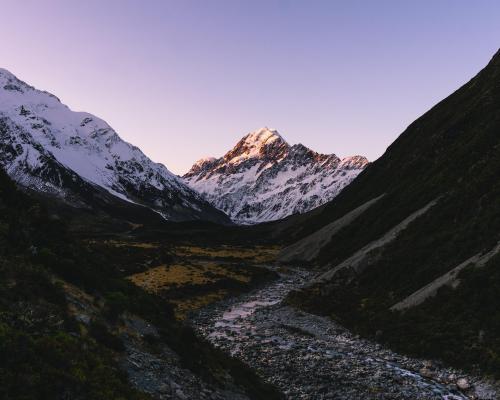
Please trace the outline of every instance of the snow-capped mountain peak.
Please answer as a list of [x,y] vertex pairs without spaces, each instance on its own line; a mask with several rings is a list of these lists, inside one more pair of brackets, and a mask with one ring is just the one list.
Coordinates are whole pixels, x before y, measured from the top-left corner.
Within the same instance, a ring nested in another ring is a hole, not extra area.
[[[243,137],[241,140],[249,149],[253,149],[255,151],[259,151],[277,141],[284,142],[284,140],[277,130],[271,129],[265,127],[250,133]],[[254,154],[255,157],[258,154]]]
[[38,90],[22,81],[5,69],[0,69],[0,164],[14,180],[27,187],[63,198],[80,198],[84,186],[86,192],[98,187],[121,199],[149,207],[171,220],[197,219],[201,218],[225,220],[224,215],[216,210],[164,166],[153,162],[138,148],[126,142],[103,120],[89,113],[73,111],[52,94]]
[[237,165],[248,160],[255,159],[261,159],[267,157],[272,157],[276,155],[284,148],[288,148],[289,146],[277,131],[265,127],[250,133],[243,137],[230,152],[226,153],[224,158],[228,164]]
[[340,192],[368,163],[366,157],[356,156],[340,159],[334,154],[320,154],[301,144],[289,145],[277,131],[266,128],[262,128],[246,135],[232,149],[219,159],[205,158],[197,162],[183,178],[185,182],[205,196],[208,201],[225,212],[235,221],[241,223],[255,223],[283,218],[291,214],[305,212],[330,200]]

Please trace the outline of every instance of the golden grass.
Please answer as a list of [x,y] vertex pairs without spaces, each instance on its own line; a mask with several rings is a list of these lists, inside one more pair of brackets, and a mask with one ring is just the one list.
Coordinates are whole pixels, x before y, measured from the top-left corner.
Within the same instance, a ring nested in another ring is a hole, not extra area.
[[196,284],[204,284],[214,282],[223,278],[231,278],[243,282],[248,282],[250,277],[239,272],[235,271],[231,267],[221,266],[214,263],[201,263],[195,266],[178,264],[168,266],[162,265],[128,277],[133,283],[149,291],[154,292],[174,286],[178,286]]
[[204,295],[194,296],[188,299],[184,300],[173,300],[172,303],[176,306],[175,311],[176,318],[181,319],[181,320],[185,319],[190,312],[204,307],[221,300],[227,295],[227,291],[221,289],[214,292]]
[[[198,285],[203,286],[218,282],[224,279],[231,279],[244,284],[249,283],[256,270],[244,266],[272,263],[275,259],[280,249],[276,246],[235,247],[223,245],[210,247],[206,246],[182,245],[171,249],[176,261],[169,265],[160,265],[142,272],[131,275],[127,278],[136,285],[152,293],[166,292],[172,289],[179,289],[182,294],[182,286]],[[218,286],[210,289],[205,288],[202,293],[190,291],[176,299],[175,295],[168,301],[175,305],[176,318],[183,319],[191,312],[204,307],[214,302],[221,300],[228,295],[229,291]],[[151,249],[159,248],[159,244],[147,243],[123,242],[110,240],[105,243],[112,246],[121,247],[130,246]]]
[[110,246],[119,247],[133,247],[147,249],[155,249],[159,247],[159,245],[155,243],[145,242],[130,242],[111,240],[107,240],[103,243]]
[[[152,268],[146,271],[132,275],[127,278],[135,284],[146,290],[154,293],[171,288],[195,284],[200,285],[212,283],[224,278],[230,278],[246,284],[250,280],[250,276],[239,270],[235,270],[235,267],[227,266],[221,266],[214,262],[204,262],[200,261],[197,265],[190,265],[176,264],[168,266],[164,265]],[[223,289],[217,289],[208,293],[195,295],[186,298],[169,300],[175,305],[175,314],[177,318],[184,319],[189,312],[206,306],[222,299],[227,295],[227,291]]]
[[218,258],[223,258],[236,259],[250,261],[257,264],[262,263],[268,263],[274,261],[280,249],[278,246],[258,246],[247,248],[221,245],[217,247],[184,246],[179,246],[174,249],[175,254],[182,257]]
[[[208,259],[212,258],[234,260],[238,260],[250,262],[256,264],[270,263],[275,261],[276,257],[280,250],[280,246],[266,246],[240,247],[225,245],[221,245],[213,247],[189,245],[176,246],[173,250],[174,254],[183,258],[204,258]],[[103,244],[109,246],[120,248],[125,247],[132,247],[146,249],[156,249],[160,247],[160,243],[150,242],[143,242],[123,241],[111,239],[102,242],[98,242],[94,240],[89,240],[88,243],[93,244]]]
[[191,268],[183,265],[173,265],[168,267],[164,265],[162,265],[128,277],[133,283],[149,291],[155,292],[168,286],[187,284],[187,283],[196,284],[206,283],[207,281],[202,275]]

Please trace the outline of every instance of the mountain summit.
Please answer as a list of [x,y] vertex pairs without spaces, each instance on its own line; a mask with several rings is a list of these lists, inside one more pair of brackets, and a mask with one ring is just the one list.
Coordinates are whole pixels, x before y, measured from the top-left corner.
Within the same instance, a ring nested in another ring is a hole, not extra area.
[[185,182],[200,193],[216,207],[228,214],[235,222],[249,224],[280,219],[295,213],[302,213],[319,206],[333,198],[362,171],[369,162],[365,157],[357,156],[341,159],[333,154],[329,155],[317,153],[301,144],[289,145],[275,129],[263,128],[245,135],[234,148],[218,159],[210,157],[199,160],[183,177]]
[[0,69],[0,164],[14,180],[24,187],[61,198],[73,205],[95,208],[96,203],[107,204],[125,203],[145,206],[159,213],[166,219],[174,221],[204,219],[219,222],[229,222],[228,218],[204,200],[201,196],[186,185],[163,165],[153,162],[136,147],[122,140],[106,122],[88,113],[72,111],[52,94],[37,89],[21,81],[6,69]]
[[250,159],[257,159],[272,158],[277,159],[289,146],[276,130],[271,130],[267,127],[248,134],[241,139],[231,151],[227,153],[224,157],[225,162],[234,166],[238,165]]

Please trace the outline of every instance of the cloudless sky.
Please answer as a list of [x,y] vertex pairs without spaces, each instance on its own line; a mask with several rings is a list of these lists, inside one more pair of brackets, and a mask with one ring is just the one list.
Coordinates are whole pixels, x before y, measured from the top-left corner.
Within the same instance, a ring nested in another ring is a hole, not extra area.
[[490,59],[500,46],[500,2],[492,0],[365,1],[183,0],[176,1],[158,0],[0,0],[0,65],[34,86],[53,93],[74,110],[90,112],[104,119],[126,140],[138,146],[149,156],[179,174],[186,172],[195,160],[207,155],[220,156],[232,147],[244,134],[264,126],[277,129],[292,144],[300,142],[317,151],[342,156],[361,154],[372,160],[380,156],[386,148],[412,121],[475,75]]

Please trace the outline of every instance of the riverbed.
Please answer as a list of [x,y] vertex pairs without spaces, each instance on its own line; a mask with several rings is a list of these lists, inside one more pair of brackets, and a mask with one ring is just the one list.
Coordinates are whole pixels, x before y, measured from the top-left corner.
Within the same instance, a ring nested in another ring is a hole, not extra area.
[[[192,317],[191,322],[198,332],[216,346],[240,359],[256,370],[265,380],[277,386],[285,395],[286,399],[416,399],[435,399],[454,400],[476,398],[497,399],[495,389],[487,383],[453,369],[429,361],[414,359],[395,353],[376,343],[360,338],[328,318],[314,315],[286,306],[282,301],[290,291],[301,287],[312,277],[310,272],[296,268],[280,270],[280,279],[248,294],[207,307]],[[461,379],[470,387],[461,391],[456,383]]]

